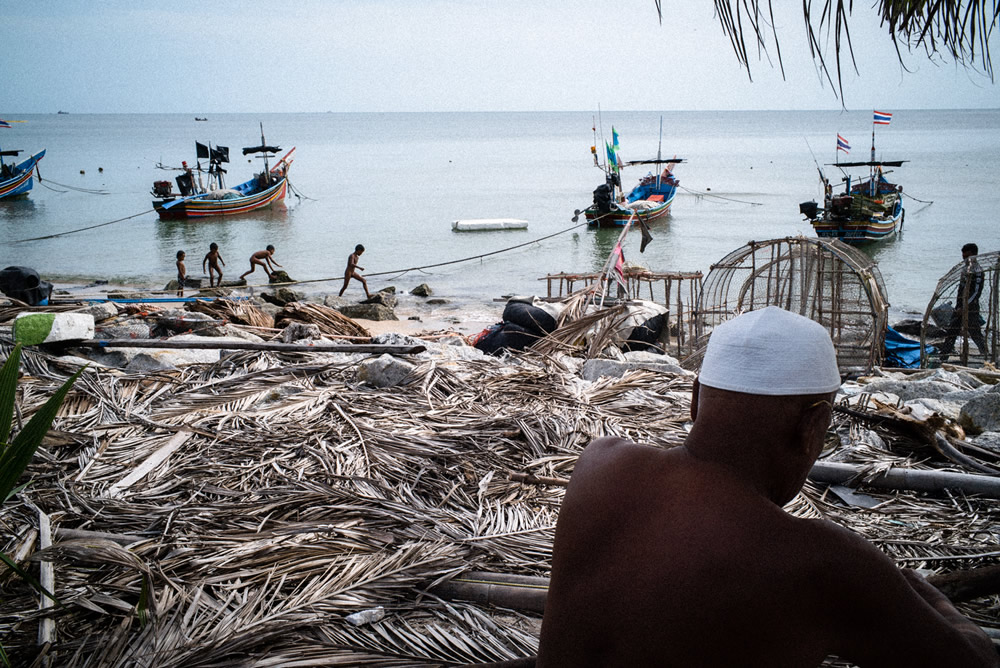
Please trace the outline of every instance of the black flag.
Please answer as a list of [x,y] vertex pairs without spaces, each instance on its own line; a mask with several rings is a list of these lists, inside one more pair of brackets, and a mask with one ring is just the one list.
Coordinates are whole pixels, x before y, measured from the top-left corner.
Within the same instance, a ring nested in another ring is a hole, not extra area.
[[641,216],[642,215],[637,216],[641,231],[641,236],[640,253],[644,252],[645,248],[653,239],[646,223]]
[[206,145],[196,142],[196,154],[197,158],[201,158],[208,159],[210,156],[209,149]]

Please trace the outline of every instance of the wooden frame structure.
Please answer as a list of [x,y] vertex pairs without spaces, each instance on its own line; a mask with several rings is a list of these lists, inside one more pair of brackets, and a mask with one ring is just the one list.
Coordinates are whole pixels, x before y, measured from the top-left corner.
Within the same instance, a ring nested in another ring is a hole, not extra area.
[[[626,268],[624,274],[626,285],[623,289],[616,281],[608,281],[602,273],[561,273],[548,275],[540,279],[547,282],[547,300],[562,301],[575,293],[578,288],[573,288],[578,282],[583,287],[596,283],[604,277],[604,296],[606,300],[616,301],[620,299],[648,300],[668,308],[669,331],[665,340],[666,351],[680,358],[685,357],[691,352],[696,333],[694,316],[699,302],[703,274],[699,272],[654,272],[637,268]],[[617,294],[612,294],[613,286]]]

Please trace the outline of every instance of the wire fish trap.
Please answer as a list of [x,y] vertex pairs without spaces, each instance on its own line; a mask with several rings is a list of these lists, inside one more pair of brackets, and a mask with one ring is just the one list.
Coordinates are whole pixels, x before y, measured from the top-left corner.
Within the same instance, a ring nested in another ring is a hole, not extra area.
[[1000,302],[1000,250],[970,257],[955,265],[939,280],[923,317],[921,329],[921,367],[936,366],[951,357],[965,367],[971,362],[996,365],[998,361]]
[[838,365],[843,376],[867,373],[882,361],[888,313],[885,285],[875,262],[862,252],[836,239],[805,238],[800,236],[759,242],[753,241],[731,253],[712,266],[704,282],[696,325],[698,340],[694,353],[683,364],[691,370],[700,367],[708,337],[714,327],[739,314],[773,305],[809,318],[823,325],[829,332],[837,352]]

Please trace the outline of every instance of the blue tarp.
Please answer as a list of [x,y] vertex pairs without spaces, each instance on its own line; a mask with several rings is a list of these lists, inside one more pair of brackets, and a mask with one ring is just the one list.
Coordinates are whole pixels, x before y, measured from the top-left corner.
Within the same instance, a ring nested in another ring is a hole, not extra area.
[[[900,368],[920,368],[920,342],[905,337],[891,327],[887,327],[885,338],[885,366]],[[928,355],[935,352],[935,347],[926,345],[925,351]]]

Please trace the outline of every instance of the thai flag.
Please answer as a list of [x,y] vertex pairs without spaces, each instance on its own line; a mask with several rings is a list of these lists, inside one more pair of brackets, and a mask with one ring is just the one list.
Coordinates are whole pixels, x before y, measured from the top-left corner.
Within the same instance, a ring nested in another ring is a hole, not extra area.
[[892,118],[892,114],[884,112],[874,111],[873,124],[889,125]]
[[837,150],[845,152],[845,154],[849,154],[850,148],[851,148],[847,140],[838,134],[837,137]]
[[4,120],[0,119],[0,128],[11,128],[11,127],[10,123]]

